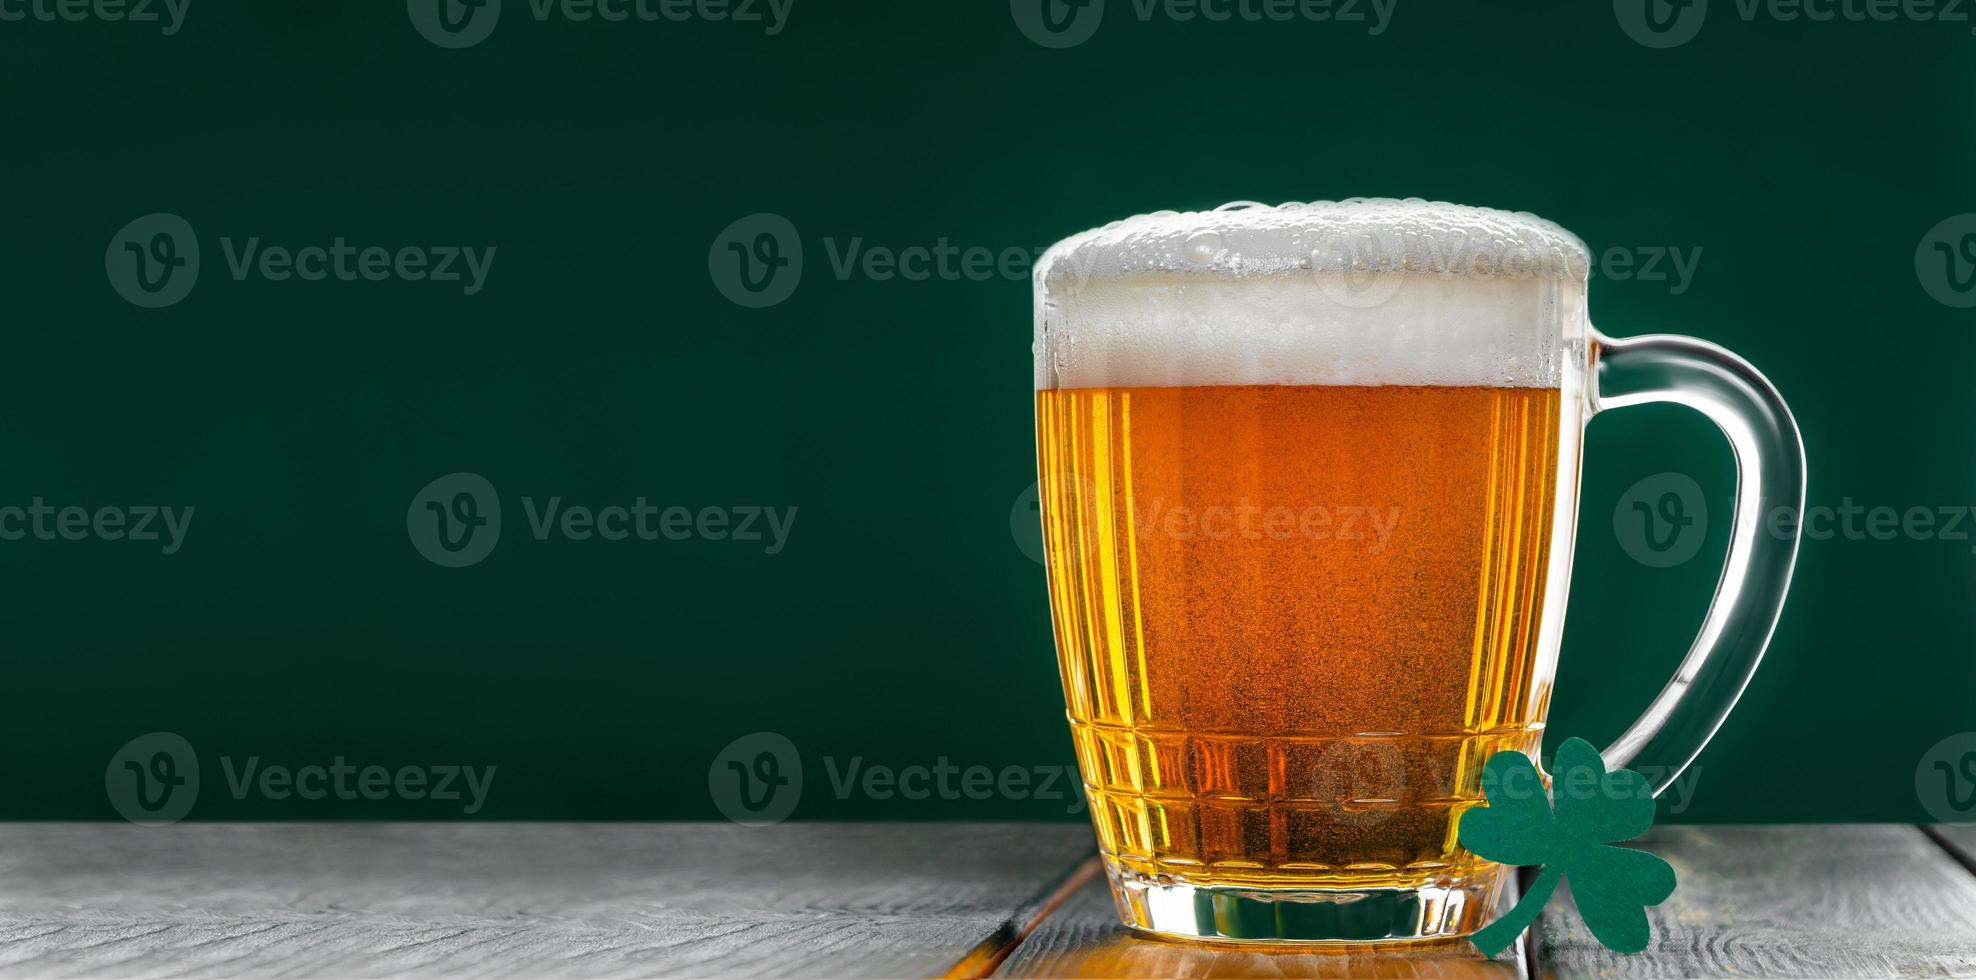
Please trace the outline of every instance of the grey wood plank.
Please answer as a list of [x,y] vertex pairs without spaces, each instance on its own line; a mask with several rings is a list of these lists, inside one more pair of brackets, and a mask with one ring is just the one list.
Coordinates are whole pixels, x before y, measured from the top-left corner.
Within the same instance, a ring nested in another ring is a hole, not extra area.
[[761,829],[721,824],[184,824],[155,830],[123,825],[0,824],[0,976],[695,976],[938,976],[1018,919],[1092,851],[1091,831],[1083,824],[785,824]]
[[[1314,952],[1267,950],[1162,941],[1142,937],[1121,926],[1103,874],[1095,874],[1043,921],[997,970],[996,977],[1323,978],[1460,978],[1464,980],[1521,980],[1530,973],[1525,947],[1521,943],[1490,961],[1464,940],[1423,944],[1390,945]],[[1514,895],[1506,896],[1505,907],[1514,901]]]
[[1652,830],[1642,843],[1675,866],[1678,884],[1671,899],[1649,911],[1654,936],[1649,950],[1628,957],[1614,954],[1598,945],[1568,902],[1553,901],[1542,919],[1537,961],[1555,977],[1861,977],[1976,976],[1976,879],[1915,827],[1897,825],[1827,826],[1670,827]]

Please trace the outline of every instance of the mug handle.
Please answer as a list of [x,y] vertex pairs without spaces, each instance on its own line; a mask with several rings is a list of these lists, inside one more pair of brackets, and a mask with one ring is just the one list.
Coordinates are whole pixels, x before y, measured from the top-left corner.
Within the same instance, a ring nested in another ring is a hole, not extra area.
[[[1781,613],[1797,557],[1806,484],[1804,450],[1795,420],[1776,388],[1750,364],[1721,346],[1674,334],[1611,338],[1592,330],[1591,413],[1647,403],[1675,403],[1695,409],[1715,423],[1727,437],[1736,458],[1738,480],[1726,563],[1697,638],[1673,677],[1639,719],[1602,753],[1609,768],[1647,768],[1664,774],[1650,779],[1656,796],[1673,783],[1703,749],[1738,700],[1766,650]],[[1790,534],[1765,533],[1764,518],[1778,507],[1789,507]]]

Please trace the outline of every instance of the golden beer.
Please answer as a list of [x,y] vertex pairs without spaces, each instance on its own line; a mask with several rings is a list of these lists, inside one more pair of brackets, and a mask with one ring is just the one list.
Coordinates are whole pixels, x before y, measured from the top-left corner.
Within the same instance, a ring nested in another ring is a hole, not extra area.
[[1530,688],[1547,570],[1557,467],[1559,390],[1543,388],[1254,386],[1047,390],[1036,396],[1049,575],[1066,701],[1102,851],[1126,871],[1206,885],[1406,886],[1471,871],[1477,860],[1456,845],[1456,817],[1480,801],[1480,767],[1495,750],[1535,751],[1541,729]]

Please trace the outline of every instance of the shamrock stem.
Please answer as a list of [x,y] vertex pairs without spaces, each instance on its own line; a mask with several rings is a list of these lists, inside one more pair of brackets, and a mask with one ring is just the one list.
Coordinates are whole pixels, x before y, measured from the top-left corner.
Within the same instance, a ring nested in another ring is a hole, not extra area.
[[1547,867],[1514,907],[1503,917],[1470,937],[1471,941],[1484,955],[1492,958],[1512,943],[1531,925],[1547,903],[1562,875],[1556,867]]

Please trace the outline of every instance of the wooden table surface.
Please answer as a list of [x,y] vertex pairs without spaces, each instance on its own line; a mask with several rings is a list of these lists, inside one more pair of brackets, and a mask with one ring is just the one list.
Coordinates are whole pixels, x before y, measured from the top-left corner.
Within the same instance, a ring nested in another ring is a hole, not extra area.
[[1080,824],[786,824],[759,829],[726,824],[186,824],[155,830],[112,824],[0,824],[0,976],[167,976],[1210,977],[1403,977],[1976,976],[1976,828],[1877,826],[1677,827],[1653,831],[1646,844],[1677,867],[1679,889],[1652,913],[1654,946],[1625,958],[1598,948],[1567,903],[1555,900],[1528,942],[1489,962],[1463,942],[1345,952],[1277,953],[1235,951],[1137,938],[1118,927],[1093,856],[1090,829]]

